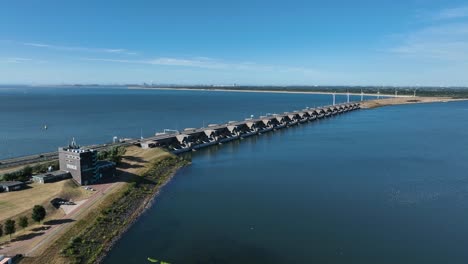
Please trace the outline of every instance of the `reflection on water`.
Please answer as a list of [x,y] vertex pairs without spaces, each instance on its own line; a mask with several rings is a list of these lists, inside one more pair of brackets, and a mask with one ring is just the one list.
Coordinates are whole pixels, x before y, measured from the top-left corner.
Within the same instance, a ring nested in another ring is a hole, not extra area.
[[468,254],[464,247],[468,242],[468,174],[468,149],[468,117],[460,110],[468,106],[466,102],[442,104],[411,105],[359,111],[318,122],[255,137],[192,153],[193,163],[179,172],[171,183],[167,185],[153,207],[136,223],[111,252],[105,263],[139,263],[147,256],[157,256],[173,263],[393,263],[467,263]]
[[[102,89],[89,88],[83,89],[73,88],[21,87],[14,89],[0,89],[0,159],[55,150],[69,141],[74,136],[81,145],[111,142],[114,136],[121,138],[129,137],[134,138],[153,136],[155,132],[165,129],[174,129],[181,130],[188,127],[200,127],[215,123],[222,123],[232,120],[241,120],[251,115],[258,116],[268,113],[280,113],[314,106],[329,105],[332,101],[331,95],[276,94],[260,93],[214,92],[206,91],[134,90],[110,88]],[[337,102],[346,102],[346,95],[337,96]],[[351,100],[359,100],[360,96],[352,96]]]
[[[105,263],[145,263],[149,256],[175,263],[464,263],[468,262],[468,209],[468,161],[468,119],[466,102],[410,105],[358,111],[328,119],[221,145],[191,153],[192,164],[180,170],[149,209],[122,238],[111,252]],[[146,137],[165,128],[199,127],[204,123],[218,123],[273,111],[281,112],[330,103],[330,96],[304,95],[118,90],[89,89],[85,90],[26,89],[27,94],[13,90],[0,91],[0,124],[9,124],[0,128],[0,158],[51,150],[65,143],[73,136],[82,144],[105,142],[116,136],[139,137],[141,129]],[[45,123],[49,126],[46,133],[42,129]]]

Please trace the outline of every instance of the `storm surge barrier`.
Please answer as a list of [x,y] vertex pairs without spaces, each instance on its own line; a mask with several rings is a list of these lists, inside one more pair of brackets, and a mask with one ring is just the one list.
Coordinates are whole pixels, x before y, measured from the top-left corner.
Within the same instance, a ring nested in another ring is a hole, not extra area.
[[[202,128],[187,128],[181,131],[167,129],[161,133],[157,133],[152,137],[137,139],[128,139],[110,144],[105,144],[86,146],[85,148],[100,150],[108,149],[115,146],[124,146],[137,145],[143,148],[148,148],[159,147],[164,148],[175,154],[191,151],[217,144],[222,144],[227,142],[273,131],[305,123],[324,118],[346,113],[360,108],[360,103],[356,102],[352,102],[314,108],[308,108],[298,111],[286,112],[282,114],[273,114],[257,117],[259,118],[247,118],[242,121],[230,121],[224,124],[212,124]],[[54,160],[58,160],[58,152],[50,152],[40,154],[0,160],[0,169]]]
[[227,142],[289,127],[349,112],[360,108],[360,103],[345,103],[331,106],[327,106],[315,108],[307,108],[300,111],[286,112],[282,114],[275,114],[263,116],[256,118],[247,118],[242,121],[230,121],[224,124],[212,124],[202,128],[187,128],[181,131],[165,131],[145,140],[140,142],[141,148],[147,148],[160,147],[165,148],[175,154],[192,151],[213,145],[226,143]]

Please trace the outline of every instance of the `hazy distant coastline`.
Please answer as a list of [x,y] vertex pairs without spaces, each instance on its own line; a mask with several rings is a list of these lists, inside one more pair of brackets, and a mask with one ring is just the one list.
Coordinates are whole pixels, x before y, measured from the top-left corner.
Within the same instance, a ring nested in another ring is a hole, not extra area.
[[[204,91],[227,92],[231,92],[254,93],[279,93],[302,94],[326,94],[330,95],[335,94],[345,95],[348,93],[345,91],[341,91],[337,92],[329,91],[297,91],[279,90],[257,89],[239,89],[231,88],[233,89],[221,88],[191,88],[185,87],[187,88],[163,87],[147,87],[133,86],[129,86],[128,89],[143,90],[171,90],[194,91]],[[362,95],[367,96],[378,96],[374,93],[362,93]],[[395,95],[387,94],[380,94],[381,97],[395,97]],[[361,95],[361,93],[349,92],[350,95]],[[396,95],[399,97],[410,97],[410,95]]]
[[[350,95],[359,95],[376,97],[375,99],[367,100],[363,101],[361,107],[364,108],[373,108],[391,105],[422,103],[449,102],[451,101],[468,100],[468,97],[438,96],[424,96],[404,95],[364,93],[349,92]],[[274,93],[297,94],[321,94],[330,95],[334,93],[341,95],[346,95],[348,92],[342,90],[338,92],[326,91],[296,91],[278,90],[256,89],[242,89],[228,88],[230,89],[215,87],[217,88],[206,88],[160,87],[145,87],[133,86],[128,89],[144,90],[170,90],[193,91],[230,92],[255,93]],[[377,101],[377,95],[382,98]]]
[[205,91],[238,92],[256,92],[279,93],[314,94],[347,94],[348,92],[352,95],[362,95],[367,96],[394,97],[404,98],[416,96],[433,97],[468,98],[468,88],[464,87],[412,87],[408,86],[404,87],[380,86],[213,86],[209,85],[205,86],[188,85],[184,86],[180,85],[146,85],[128,85],[128,89],[144,89],[167,90],[182,90]]
[[255,92],[309,94],[340,94],[361,95],[361,93],[365,96],[379,96],[384,98],[393,97],[405,98],[414,96],[429,97],[468,98],[468,87],[444,87],[422,86],[346,86],[342,85],[334,86],[327,86],[287,85],[283,86],[267,85],[231,85],[187,85],[165,84],[148,84],[73,84],[29,85],[0,85],[0,90],[28,89],[33,88],[49,88],[65,89],[69,88],[92,89],[105,89],[107,88],[130,89],[179,90],[208,91],[233,92]]

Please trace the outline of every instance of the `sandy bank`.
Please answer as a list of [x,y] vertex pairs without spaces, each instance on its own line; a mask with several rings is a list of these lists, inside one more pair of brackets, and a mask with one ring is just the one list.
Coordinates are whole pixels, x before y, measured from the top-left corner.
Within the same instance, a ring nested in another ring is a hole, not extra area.
[[361,102],[361,108],[366,109],[375,108],[384,106],[395,105],[409,104],[422,103],[448,102],[455,101],[463,101],[468,100],[468,99],[459,99],[448,97],[401,97],[399,98],[390,98],[375,100],[370,100]]

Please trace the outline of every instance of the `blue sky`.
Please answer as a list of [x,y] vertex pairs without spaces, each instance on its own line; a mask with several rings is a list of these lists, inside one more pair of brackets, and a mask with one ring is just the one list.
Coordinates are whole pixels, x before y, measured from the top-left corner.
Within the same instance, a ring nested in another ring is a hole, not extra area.
[[468,86],[468,5],[466,1],[446,0],[342,1],[333,0],[325,1],[264,1],[252,0],[222,1],[218,0],[182,1],[178,0],[88,1],[17,0],[0,2],[0,84],[119,83],[140,83],[144,82],[190,84],[319,85],[403,85]]

